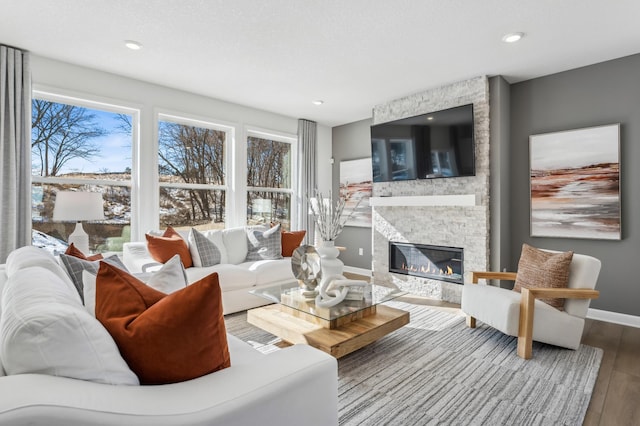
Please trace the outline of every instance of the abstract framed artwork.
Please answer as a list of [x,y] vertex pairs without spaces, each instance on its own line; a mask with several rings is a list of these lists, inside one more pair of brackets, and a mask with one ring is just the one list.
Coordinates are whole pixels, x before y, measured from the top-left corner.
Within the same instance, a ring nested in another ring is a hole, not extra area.
[[529,136],[530,155],[531,237],[552,237],[621,240],[620,169],[620,124],[609,125]]
[[356,160],[340,161],[340,195],[346,198],[344,213],[351,215],[344,226],[368,227],[372,227],[372,213],[370,205],[370,198],[372,194],[372,162],[371,158],[365,158]]

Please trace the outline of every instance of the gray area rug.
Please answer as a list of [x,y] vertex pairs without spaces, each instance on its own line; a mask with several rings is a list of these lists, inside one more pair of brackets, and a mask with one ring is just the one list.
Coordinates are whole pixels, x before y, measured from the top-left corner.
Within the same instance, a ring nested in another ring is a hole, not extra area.
[[[477,329],[466,328],[464,317],[426,306],[390,301],[387,305],[410,311],[411,320],[409,324],[374,343],[339,360],[339,418],[342,425],[582,425],[603,355],[602,349],[582,345],[576,352],[534,342],[533,359],[526,361],[516,356],[516,340],[480,323]],[[278,338],[247,323],[245,312],[226,316],[227,331],[264,352],[277,351]]]

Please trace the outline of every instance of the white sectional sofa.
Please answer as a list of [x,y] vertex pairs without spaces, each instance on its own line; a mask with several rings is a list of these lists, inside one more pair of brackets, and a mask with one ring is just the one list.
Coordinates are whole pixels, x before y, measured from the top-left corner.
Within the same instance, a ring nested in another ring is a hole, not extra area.
[[[149,386],[108,384],[119,368],[120,377],[126,376],[127,367],[110,337],[100,322],[86,311],[71,280],[51,255],[34,247],[26,247],[13,252],[5,265],[0,265],[0,424],[87,425],[99,424],[154,425],[240,425],[263,424],[292,425],[337,425],[337,364],[334,358],[309,346],[297,345],[266,354],[261,353],[233,336],[228,335],[231,366],[199,378],[174,384]],[[95,337],[86,338],[89,328]],[[68,330],[64,334],[53,330]]]
[[[202,232],[206,237],[215,242],[222,253],[222,263],[207,267],[193,266],[186,269],[188,281],[192,283],[216,271],[219,275],[222,292],[224,315],[264,305],[272,302],[249,293],[250,290],[268,286],[296,282],[291,267],[291,258],[245,261],[248,251],[247,233],[245,227],[238,227],[223,230],[207,231]],[[153,272],[162,266],[152,258],[147,248],[147,242],[130,242],[123,245],[123,262],[130,272],[134,273]],[[184,240],[189,242],[191,252],[194,254],[192,239],[187,234],[180,232]]]

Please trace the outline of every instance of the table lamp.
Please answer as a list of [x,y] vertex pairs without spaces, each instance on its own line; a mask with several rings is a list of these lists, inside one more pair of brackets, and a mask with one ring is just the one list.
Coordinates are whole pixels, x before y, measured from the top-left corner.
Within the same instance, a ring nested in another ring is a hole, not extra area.
[[53,221],[77,221],[75,230],[69,235],[68,240],[69,244],[73,243],[81,252],[89,254],[89,236],[84,230],[81,221],[104,220],[104,211],[102,194],[95,192],[83,192],[59,191],[56,195],[53,216]]

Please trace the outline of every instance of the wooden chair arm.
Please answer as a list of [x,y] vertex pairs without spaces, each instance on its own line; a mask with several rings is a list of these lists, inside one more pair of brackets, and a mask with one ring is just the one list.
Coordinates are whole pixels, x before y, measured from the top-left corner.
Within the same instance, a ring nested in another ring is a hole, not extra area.
[[521,288],[521,295],[520,310],[517,353],[521,358],[530,359],[532,355],[532,342],[535,298],[562,298],[585,299],[594,299],[599,297],[599,291],[591,289],[581,288]]
[[515,281],[517,273],[513,272],[492,272],[472,271],[472,283],[477,284],[479,279],[489,279],[508,280]]
[[[535,299],[544,298],[555,298],[578,299],[595,299],[599,297],[599,291],[585,288],[528,288],[528,290]],[[520,291],[524,290],[524,288]]]

